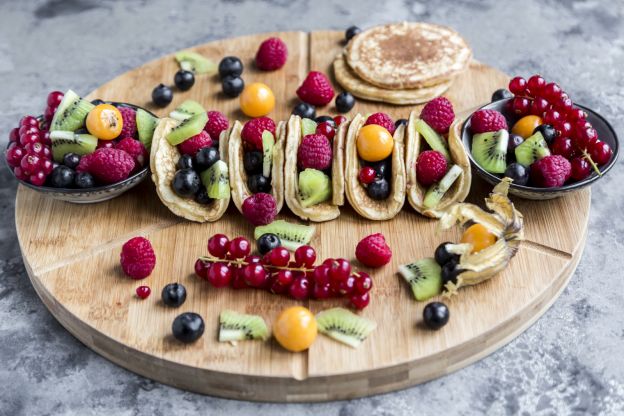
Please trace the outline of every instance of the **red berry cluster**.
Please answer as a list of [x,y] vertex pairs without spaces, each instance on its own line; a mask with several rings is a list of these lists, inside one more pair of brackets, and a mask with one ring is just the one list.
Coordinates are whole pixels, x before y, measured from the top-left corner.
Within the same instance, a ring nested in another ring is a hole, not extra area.
[[214,234],[208,241],[209,256],[198,258],[195,264],[195,273],[216,288],[229,286],[234,289],[255,288],[287,296],[299,300],[339,297],[348,298],[351,306],[357,309],[364,309],[370,302],[370,292],[373,284],[372,279],[367,273],[353,271],[349,260],[328,258],[320,264],[315,265],[317,254],[311,246],[302,246],[296,249],[293,260],[289,251],[283,247],[275,248],[263,256],[251,255],[251,244],[245,237],[237,237],[231,240],[223,234]]
[[12,168],[15,175],[18,179],[29,182],[37,186],[42,186],[55,166],[52,160],[51,143],[48,129],[55,112],[63,98],[63,93],[54,90],[48,95],[43,120],[29,115],[21,119],[18,127],[12,129],[9,135],[9,146],[6,152],[6,158],[8,165]]
[[550,124],[557,132],[557,137],[551,146],[553,153],[563,156],[571,162],[572,169],[571,174],[572,179],[581,180],[590,175],[590,164],[599,173],[598,168],[594,165],[604,165],[611,159],[612,150],[608,144],[600,141],[597,132],[587,120],[587,114],[581,109],[575,106],[567,93],[557,84],[553,82],[548,83],[538,74],[532,76],[527,80],[518,76],[513,78],[509,84],[509,89],[515,96],[511,102],[510,107],[511,111],[520,117],[530,114],[540,116],[544,124]]

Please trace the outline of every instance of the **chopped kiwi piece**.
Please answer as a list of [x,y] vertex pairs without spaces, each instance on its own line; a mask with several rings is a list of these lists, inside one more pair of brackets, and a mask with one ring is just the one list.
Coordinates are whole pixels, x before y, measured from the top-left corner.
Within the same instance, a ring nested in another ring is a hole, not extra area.
[[229,172],[227,164],[223,160],[219,160],[212,165],[212,166],[201,173],[201,180],[206,189],[208,196],[213,199],[228,199],[230,195]]
[[536,132],[515,148],[516,161],[525,166],[529,166],[538,160],[551,154],[547,144],[541,132]]
[[201,113],[206,112],[202,105],[197,102],[193,100],[186,100],[174,109],[169,115],[172,118],[181,121],[188,119],[197,114]]
[[86,155],[94,152],[98,143],[97,137],[87,134],[79,134],[69,131],[54,131],[50,133],[51,146],[53,158],[55,162],[62,163],[66,153],[74,153],[80,155]]
[[90,111],[96,107],[93,104],[81,98],[73,90],[68,90],[65,94],[55,113],[50,126],[50,131],[75,131],[83,127],[87,116]]
[[376,323],[355,314],[346,309],[338,307],[323,311],[316,315],[316,319],[319,331],[324,334],[336,340],[352,347],[357,348],[376,327]]
[[316,131],[317,124],[314,120],[307,118],[302,118],[301,123],[302,136],[307,136],[305,135],[314,134]]
[[415,124],[415,128],[419,134],[421,134],[432,150],[435,150],[441,153],[447,160],[447,161],[451,161],[451,159],[448,148],[448,143],[445,138],[440,135],[423,120],[422,119],[418,119]]
[[158,118],[153,116],[145,110],[138,108],[136,112],[136,122],[139,140],[145,146],[148,151],[150,150],[154,132],[159,120]]
[[437,206],[445,194],[459,177],[462,173],[462,168],[458,165],[453,165],[441,180],[437,183],[432,185],[425,194],[423,204],[425,208],[432,209]]
[[330,177],[321,171],[315,169],[307,168],[299,173],[299,197],[302,207],[309,207],[326,201],[332,197],[332,185]]
[[166,138],[169,143],[173,146],[175,146],[200,133],[204,128],[208,120],[208,116],[206,112],[202,112],[191,117],[183,121],[169,132]]
[[274,135],[270,131],[266,130],[262,133],[263,158],[262,173],[264,177],[269,178],[271,175],[271,170],[273,158],[273,152],[275,141]]
[[195,52],[189,51],[180,51],[175,54],[175,57],[179,64],[181,69],[191,71],[197,74],[213,74],[217,72],[217,64],[211,60]]
[[507,166],[506,161],[506,157],[509,139],[509,134],[505,128],[495,132],[487,132],[474,135],[472,141],[472,154],[476,162],[486,171],[492,173],[504,173]]
[[257,240],[264,234],[270,233],[276,235],[280,239],[282,246],[292,251],[303,245],[309,244],[315,232],[316,227],[290,223],[283,220],[277,220],[267,225],[256,227],[254,231],[254,239]]
[[220,314],[219,320],[220,324],[219,329],[219,342],[232,342],[246,340],[255,340],[253,339],[267,340],[269,336],[269,331],[267,326],[262,317],[255,315],[242,314],[229,310],[223,310]]
[[416,300],[423,301],[440,294],[442,291],[441,266],[432,258],[425,258],[409,264],[399,266],[399,272],[410,286]]

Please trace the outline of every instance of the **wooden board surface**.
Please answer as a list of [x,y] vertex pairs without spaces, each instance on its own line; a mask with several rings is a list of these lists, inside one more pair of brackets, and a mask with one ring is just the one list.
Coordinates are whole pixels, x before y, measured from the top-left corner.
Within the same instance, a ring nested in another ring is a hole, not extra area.
[[[193,224],[174,216],[160,202],[149,180],[118,199],[84,207],[52,200],[21,186],[16,201],[16,225],[26,267],[36,291],[56,318],[83,343],[121,366],[164,383],[202,393],[249,400],[292,401],[318,401],[356,397],[403,388],[448,373],[490,353],[524,330],[550,306],[572,275],[584,247],[590,204],[590,189],[549,201],[515,200],[518,209],[524,214],[527,240],[507,270],[484,284],[462,290],[460,295],[448,301],[452,319],[441,332],[424,330],[420,322],[424,303],[416,302],[396,272],[398,265],[431,255],[439,242],[459,240],[459,229],[435,235],[435,222],[418,215],[407,205],[395,219],[381,223],[364,220],[347,205],[337,220],[319,225],[314,244],[320,258],[337,257],[354,258],[354,248],[358,240],[373,232],[383,232],[394,252],[391,265],[372,272],[375,284],[370,305],[362,314],[378,323],[378,328],[356,351],[321,335],[309,351],[296,354],[281,349],[275,342],[241,342],[236,347],[216,342],[219,311],[225,308],[262,315],[269,324],[283,308],[300,302],[255,290],[214,289],[193,276],[194,259],[206,253],[206,239],[215,232],[252,237],[253,231],[232,204],[220,222],[212,224]],[[216,60],[231,54],[241,57],[245,64],[244,81],[262,80],[272,88],[278,101],[273,118],[285,119],[296,101],[295,90],[310,69],[330,73],[331,60],[341,49],[342,32],[277,33],[289,45],[289,59],[283,70],[259,74],[250,62],[259,43],[271,34],[258,35],[213,42],[195,48]],[[191,91],[175,94],[173,104],[164,110],[153,109],[148,102],[153,87],[161,82],[170,84],[178,64],[169,56],[119,76],[91,93],[89,98],[133,102],[163,115],[186,98],[196,99],[209,109],[218,109],[233,119],[245,119],[238,109],[238,100],[222,97],[217,77],[199,77]],[[492,91],[506,84],[507,75],[475,61],[447,93],[459,114],[487,101]],[[124,277],[119,265],[120,245],[137,234],[150,238],[157,255],[157,267],[148,279],[136,282]],[[202,339],[191,345],[178,344],[169,333],[173,318],[186,310],[202,314],[207,328]],[[165,283],[182,282],[188,289],[187,302],[178,309],[165,308],[158,295]],[[411,106],[396,107],[360,101],[351,113],[385,111],[395,118],[408,116]],[[490,187],[475,178],[469,200],[481,204]],[[345,301],[303,301],[314,313]],[[152,297],[142,301],[134,297],[134,289],[144,283],[152,287]],[[336,114],[332,103],[317,114]],[[280,218],[297,221],[285,208]]]

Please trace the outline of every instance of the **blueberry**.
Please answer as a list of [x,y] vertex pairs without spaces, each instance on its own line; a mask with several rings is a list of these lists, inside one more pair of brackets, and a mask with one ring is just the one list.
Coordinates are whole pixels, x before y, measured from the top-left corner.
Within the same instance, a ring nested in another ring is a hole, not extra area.
[[389,158],[376,162],[366,162],[366,166],[370,166],[375,170],[377,174],[377,178],[383,178],[388,179],[390,175],[391,171],[390,164],[391,162]]
[[492,102],[514,97],[514,94],[512,93],[508,90],[503,88],[504,89],[499,89],[495,91],[492,95],[491,100]]
[[193,86],[195,82],[195,78],[193,72],[185,70],[179,70],[174,77],[174,82],[177,88],[182,91],[187,91]]
[[533,134],[540,132],[547,143],[550,146],[553,142],[557,136],[557,133],[553,126],[548,124],[542,124],[540,125],[534,129]]
[[263,255],[269,252],[273,249],[277,247],[281,246],[281,241],[277,235],[270,233],[262,234],[257,241],[257,247],[260,254]]
[[247,174],[250,175],[261,173],[263,168],[263,153],[259,151],[250,151],[244,153],[243,162],[244,168]]
[[201,182],[198,174],[194,170],[190,169],[183,169],[177,171],[172,182],[172,186],[175,193],[181,197],[193,197],[198,191],[200,187]]
[[216,162],[220,159],[220,155],[218,150],[213,147],[207,147],[199,150],[195,157],[195,168],[200,171],[203,171],[209,168]]
[[203,319],[198,313],[186,312],[176,317],[173,322],[172,329],[173,336],[178,340],[184,343],[190,343],[195,341],[203,335],[205,329],[205,325]]
[[446,244],[452,244],[449,242],[444,242],[437,247],[435,251],[434,257],[437,263],[442,266],[451,261],[459,261],[459,255],[449,253],[446,248]]
[[330,116],[325,115],[317,117],[316,116],[315,122],[318,124],[316,125],[326,122],[330,124],[335,128],[335,122],[333,118]]
[[193,165],[194,165],[192,156],[188,155],[182,155],[179,159],[177,163],[177,167],[179,170],[188,169],[193,169]]
[[200,187],[200,190],[196,193],[194,198],[195,202],[200,203],[198,204],[206,205],[212,202],[214,200],[208,196],[207,191],[205,187]]
[[187,295],[185,287],[181,284],[177,283],[170,283],[165,286],[162,291],[161,296],[163,303],[168,306],[173,307],[178,307],[182,305],[185,301]]
[[348,43],[354,36],[358,34],[362,31],[359,27],[355,26],[350,26],[345,32],[345,38]]
[[529,178],[529,169],[522,165],[518,163],[513,163],[508,165],[505,171],[504,176],[512,179],[514,184],[521,185],[527,185]]
[[75,174],[74,170],[64,165],[60,165],[54,168],[50,176],[50,182],[51,186],[58,188],[68,188],[72,186],[74,182]]
[[170,87],[166,86],[163,84],[159,84],[152,92],[152,100],[154,104],[158,107],[165,107],[170,104],[173,98],[173,93]]
[[397,128],[402,125],[403,125],[407,126],[408,122],[408,120],[406,119],[399,119],[395,121],[395,128]]
[[95,106],[106,103],[102,100],[100,99],[95,99],[91,101],[91,105],[92,104]]
[[516,134],[510,134],[509,136],[508,147],[507,151],[508,155],[508,157],[510,153],[514,153],[516,147],[523,143],[525,139],[521,136]]
[[442,285],[446,285],[446,283],[450,282],[457,283],[457,276],[464,270],[458,269],[458,258],[453,258],[442,266],[441,275],[442,281]]
[[74,182],[77,188],[85,189],[87,188],[91,188],[95,186],[95,182],[94,179],[91,174],[90,174],[86,172],[77,172],[75,175]]
[[352,109],[355,104],[355,98],[351,93],[347,92],[341,92],[336,96],[335,103],[336,108],[338,112],[343,113],[347,113]]
[[448,307],[444,303],[438,302],[432,302],[425,306],[423,311],[423,315],[424,323],[431,329],[436,330],[441,328],[446,325],[449,319],[450,315]]
[[243,65],[240,59],[236,57],[232,56],[227,56],[221,60],[218,67],[219,77],[223,79],[228,76],[238,77],[242,74],[243,70]]
[[387,180],[383,178],[377,179],[368,185],[367,189],[367,193],[369,197],[375,200],[382,200],[386,199],[389,195],[390,191],[389,184]]
[[268,178],[265,177],[261,174],[256,174],[248,177],[247,182],[249,189],[253,194],[260,193],[269,193],[271,190],[271,184]]
[[242,78],[235,76],[226,76],[222,81],[222,90],[225,95],[232,98],[237,97],[243,91],[244,87],[244,82]]
[[73,153],[68,153],[64,155],[63,160],[63,164],[68,167],[72,169],[75,169],[78,165],[81,159],[80,155]]
[[302,102],[295,106],[292,112],[293,115],[297,115],[301,117],[302,118],[308,118],[314,120],[316,116],[316,110],[314,106],[310,104]]

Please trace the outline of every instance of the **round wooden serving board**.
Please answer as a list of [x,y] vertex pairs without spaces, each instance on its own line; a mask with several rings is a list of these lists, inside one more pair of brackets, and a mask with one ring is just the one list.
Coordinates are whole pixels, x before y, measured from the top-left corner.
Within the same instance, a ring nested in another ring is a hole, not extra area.
[[[347,205],[337,220],[318,225],[314,243],[320,258],[337,257],[353,258],[355,245],[363,236],[382,231],[393,250],[392,264],[372,272],[375,284],[370,305],[360,314],[377,322],[377,328],[357,350],[320,335],[308,352],[288,353],[274,342],[241,342],[236,346],[217,342],[218,315],[223,308],[261,315],[270,325],[281,309],[301,302],[255,290],[214,289],[192,275],[195,258],[206,253],[206,239],[215,232],[252,237],[253,229],[233,207],[215,224],[195,224],[176,217],[161,204],[150,181],[111,201],[85,206],[56,201],[23,187],[17,191],[16,224],[25,264],[35,289],[55,317],[84,344],[114,362],[136,373],[183,389],[237,399],[294,402],[345,399],[404,388],[452,372],[496,350],[528,327],[551,305],[575,270],[584,246],[590,205],[590,190],[583,190],[553,201],[515,200],[517,208],[524,214],[526,242],[506,270],[486,283],[461,290],[460,295],[446,301],[451,311],[451,322],[437,333],[422,328],[423,303],[416,302],[407,286],[396,273],[398,265],[431,255],[441,241],[458,241],[460,230],[435,235],[435,221],[420,216],[407,204],[394,220],[379,223],[362,219]],[[331,73],[330,64],[342,47],[342,32],[274,33],[288,44],[289,58],[284,69],[263,74],[253,68],[252,60],[259,43],[271,34],[257,35],[212,42],[193,49],[217,61],[228,54],[244,59],[246,83],[259,80],[272,87],[278,102],[272,118],[286,120],[296,100],[295,90],[310,69]],[[233,119],[245,119],[238,109],[238,100],[222,97],[217,77],[199,76],[189,92],[175,92],[174,101],[166,110],[152,108],[149,102],[152,88],[159,83],[171,84],[178,65],[170,55],[122,75],[92,92],[88,97],[136,103],[164,116],[187,97],[197,100],[208,109],[219,109]],[[488,101],[492,91],[507,84],[507,75],[474,61],[467,72],[458,78],[447,94],[460,114]],[[124,277],[118,262],[122,243],[139,234],[150,239],[157,254],[157,266],[149,278],[137,282]],[[205,318],[206,333],[190,346],[175,341],[170,334],[173,317],[190,310]],[[188,289],[187,302],[175,310],[162,305],[159,292],[166,283],[181,281]],[[406,117],[412,108],[359,101],[351,114],[385,111],[395,118]],[[469,200],[481,204],[490,187],[475,178]],[[344,304],[344,300],[303,302],[314,312]],[[146,284],[155,292],[145,301],[134,296],[135,287]],[[279,218],[297,221],[285,208]],[[335,114],[333,105],[318,112]]]

